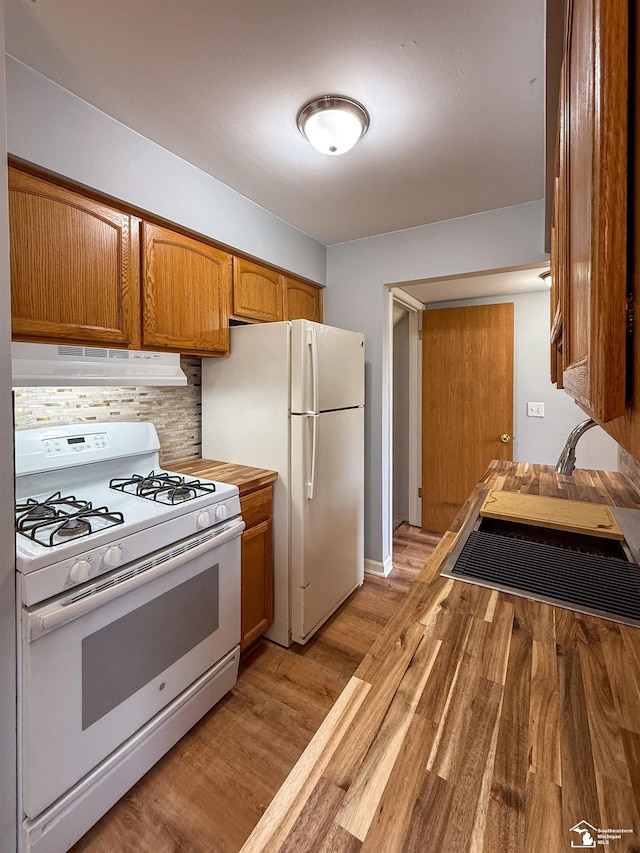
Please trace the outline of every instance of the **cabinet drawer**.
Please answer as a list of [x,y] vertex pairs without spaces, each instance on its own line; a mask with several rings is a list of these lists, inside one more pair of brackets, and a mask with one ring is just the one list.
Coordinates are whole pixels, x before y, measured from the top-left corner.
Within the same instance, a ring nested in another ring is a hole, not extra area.
[[247,529],[262,522],[270,520],[272,516],[272,486],[270,485],[240,497],[241,513]]

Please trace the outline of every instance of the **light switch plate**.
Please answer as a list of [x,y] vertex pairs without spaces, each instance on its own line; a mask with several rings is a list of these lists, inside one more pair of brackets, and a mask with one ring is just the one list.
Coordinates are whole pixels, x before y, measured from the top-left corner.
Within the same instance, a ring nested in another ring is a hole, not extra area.
[[544,417],[544,403],[540,402],[527,402],[527,417]]

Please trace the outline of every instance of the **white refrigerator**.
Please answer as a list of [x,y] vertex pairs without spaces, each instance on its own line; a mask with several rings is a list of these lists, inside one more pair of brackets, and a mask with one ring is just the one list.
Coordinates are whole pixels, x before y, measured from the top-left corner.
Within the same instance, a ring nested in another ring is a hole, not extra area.
[[231,327],[230,356],[225,359],[202,359],[202,457],[275,470],[279,476],[274,485],[274,621],[265,636],[284,646],[306,642],[363,580],[364,562],[364,338],[361,334],[303,320]]

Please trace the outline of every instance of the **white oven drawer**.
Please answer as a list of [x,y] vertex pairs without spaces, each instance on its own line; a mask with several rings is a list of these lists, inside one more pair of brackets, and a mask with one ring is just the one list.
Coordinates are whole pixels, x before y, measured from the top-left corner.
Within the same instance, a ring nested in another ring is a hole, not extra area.
[[160,561],[143,574],[133,575],[123,583],[68,605],[68,611],[51,604],[22,613],[22,729],[21,733],[23,810],[30,819],[36,817],[166,706],[240,641],[240,534],[244,526],[240,520],[229,539],[219,545],[214,538],[209,549],[200,546],[172,561]]

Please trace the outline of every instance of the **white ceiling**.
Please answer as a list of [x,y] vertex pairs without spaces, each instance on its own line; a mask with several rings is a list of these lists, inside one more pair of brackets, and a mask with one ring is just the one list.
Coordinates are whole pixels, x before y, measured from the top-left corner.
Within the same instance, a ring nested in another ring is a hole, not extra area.
[[[331,244],[543,198],[544,0],[187,0],[5,0],[6,52],[118,120],[209,173],[323,243]],[[307,100],[323,94],[341,94],[363,102],[372,117],[369,132],[350,153],[330,158],[313,150],[296,129],[296,113]]]
[[490,296],[501,296],[527,292],[548,291],[550,287],[540,277],[541,273],[549,270],[549,264],[523,268],[448,277],[434,278],[419,282],[402,282],[396,286],[426,305],[441,302]]

